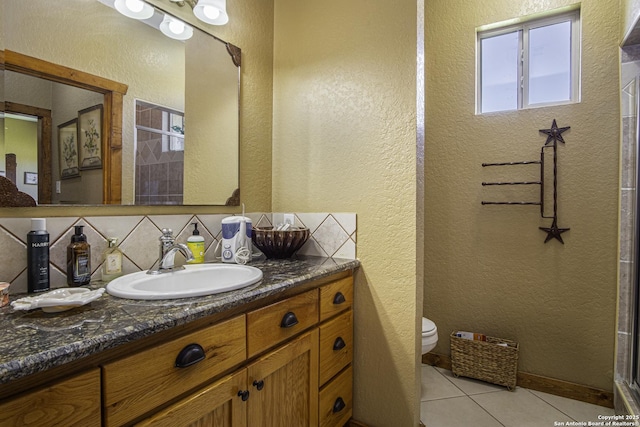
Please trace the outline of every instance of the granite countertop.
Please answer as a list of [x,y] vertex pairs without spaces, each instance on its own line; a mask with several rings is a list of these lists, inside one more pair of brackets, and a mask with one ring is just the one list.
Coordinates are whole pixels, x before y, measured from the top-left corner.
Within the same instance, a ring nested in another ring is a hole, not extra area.
[[[86,357],[159,332],[272,295],[290,288],[337,273],[354,269],[360,266],[359,260],[338,259],[317,257],[298,257],[294,259],[257,261],[250,264],[263,270],[263,279],[258,284],[239,290],[211,296],[157,301],[122,299],[104,293],[99,299],[84,306],[60,313],[46,313],[39,309],[30,311],[18,311],[8,306],[0,308],[0,385],[5,383]],[[97,288],[105,284],[91,284],[91,288]],[[12,301],[20,296],[12,296]]]

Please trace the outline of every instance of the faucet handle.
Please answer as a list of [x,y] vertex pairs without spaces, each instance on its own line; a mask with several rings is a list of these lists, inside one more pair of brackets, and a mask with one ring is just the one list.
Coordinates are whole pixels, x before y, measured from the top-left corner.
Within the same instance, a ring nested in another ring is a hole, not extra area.
[[163,228],[162,231],[162,236],[158,239],[163,243],[168,242],[172,243],[174,241],[174,237],[172,234],[172,230],[168,228]]

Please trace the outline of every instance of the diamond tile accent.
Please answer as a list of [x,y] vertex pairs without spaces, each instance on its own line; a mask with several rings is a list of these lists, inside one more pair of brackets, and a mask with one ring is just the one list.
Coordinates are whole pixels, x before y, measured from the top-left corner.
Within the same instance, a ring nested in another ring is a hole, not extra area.
[[262,214],[259,219],[256,223],[256,226],[261,228],[274,226],[268,214]]
[[356,259],[356,245],[354,241],[349,239],[332,255],[333,258]]
[[322,249],[321,245],[317,242],[313,236],[311,236],[298,252],[298,254],[310,256],[320,256],[324,257],[328,256],[326,252]]
[[331,214],[318,227],[313,233],[314,238],[328,255],[329,256],[333,256],[338,250],[350,237]]
[[332,213],[332,215],[345,231],[350,236],[356,232],[356,213]]
[[86,217],[85,220],[95,228],[106,239],[114,237],[118,239],[118,243],[120,243],[131,233],[144,217],[142,216],[120,216],[116,217],[112,216],[106,216],[104,217]]
[[[168,228],[172,230],[174,235],[178,235],[189,223],[193,215],[151,215],[147,217],[151,222],[155,224],[159,231],[164,228]],[[162,234],[160,233],[158,237]]]
[[297,213],[296,215],[298,219],[299,219],[303,226],[307,227],[314,234],[317,229],[323,222],[327,218],[329,214],[325,213]]
[[0,265],[2,265],[2,272],[0,276],[0,281],[4,281],[11,282],[17,278],[20,273],[26,269],[27,257],[26,244],[22,242],[3,228],[0,228],[0,247],[2,247],[2,251],[0,251]]
[[158,239],[161,235],[161,230],[148,218],[144,218],[126,239],[119,246],[125,255],[138,267],[142,270],[150,269],[158,258],[159,250],[159,243]]

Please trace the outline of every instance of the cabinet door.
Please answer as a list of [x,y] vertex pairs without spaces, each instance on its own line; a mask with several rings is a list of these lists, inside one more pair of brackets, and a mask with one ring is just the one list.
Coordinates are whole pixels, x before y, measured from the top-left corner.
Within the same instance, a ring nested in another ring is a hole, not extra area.
[[242,400],[242,395],[246,388],[247,379],[246,368],[220,380],[199,392],[171,406],[137,425],[138,426],[169,427],[246,427],[246,408],[247,402]]
[[318,332],[316,328],[262,357],[248,367],[248,376],[250,395],[248,402],[248,425],[252,427],[263,426],[286,427],[318,426]]
[[78,426],[83,427],[94,426],[99,427],[101,423],[100,398],[100,370],[96,368],[85,373],[26,394],[0,403],[0,426],[34,426],[38,427],[55,426]]

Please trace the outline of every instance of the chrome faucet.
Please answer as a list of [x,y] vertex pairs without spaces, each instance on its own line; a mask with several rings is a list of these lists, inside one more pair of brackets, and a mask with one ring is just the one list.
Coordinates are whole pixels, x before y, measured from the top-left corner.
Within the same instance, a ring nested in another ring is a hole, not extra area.
[[[160,243],[159,259],[153,267],[147,271],[147,274],[159,274],[182,270],[184,269],[184,266],[175,266],[175,254],[180,251],[184,256],[186,261],[190,261],[194,259],[193,254],[185,244],[179,243],[175,243],[175,238],[173,237],[171,229],[162,229],[162,235],[159,239]],[[158,264],[157,268],[154,267]]]

